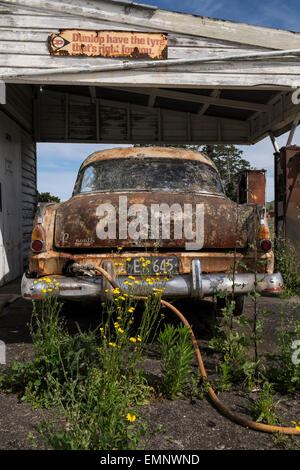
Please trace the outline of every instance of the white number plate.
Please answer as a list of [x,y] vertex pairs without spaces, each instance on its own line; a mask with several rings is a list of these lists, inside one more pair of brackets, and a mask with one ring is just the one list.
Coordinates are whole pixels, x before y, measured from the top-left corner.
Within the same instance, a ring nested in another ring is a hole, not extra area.
[[[142,260],[139,258],[134,258],[127,262],[127,271],[128,275],[142,275],[143,273],[156,274],[179,274],[179,264],[177,256],[168,256],[166,257],[149,257]],[[150,261],[150,263],[146,262]]]

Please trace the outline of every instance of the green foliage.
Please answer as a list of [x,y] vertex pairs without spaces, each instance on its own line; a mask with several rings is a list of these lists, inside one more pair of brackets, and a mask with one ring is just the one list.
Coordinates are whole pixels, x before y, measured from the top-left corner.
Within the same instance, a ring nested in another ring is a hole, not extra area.
[[66,387],[71,380],[84,380],[88,372],[97,359],[97,353],[96,349],[97,341],[96,332],[78,333],[73,336],[69,335],[60,316],[61,305],[55,297],[45,296],[41,302],[33,304],[33,311],[30,329],[34,347],[34,359],[29,362],[14,363],[8,370],[6,375],[2,379],[2,388],[11,389],[21,395],[22,401],[30,402],[36,407],[50,407],[56,405],[56,395],[51,388],[53,383]]
[[158,345],[162,358],[161,362],[162,378],[161,389],[163,394],[169,398],[174,398],[181,395],[183,386],[186,380],[188,375],[191,371],[191,362],[194,351],[191,341],[191,331],[185,326],[177,327],[177,328],[167,323],[163,331],[161,331],[158,337]]
[[38,202],[51,202],[60,203],[60,198],[59,198],[56,196],[51,195],[49,192],[45,192],[41,193],[37,192]]
[[275,208],[275,201],[271,201],[266,203],[266,207],[267,211],[274,210]]
[[218,168],[225,190],[227,196],[236,202],[237,196],[237,192],[238,176],[240,171],[250,168],[249,162],[242,158],[243,151],[232,145],[206,145],[201,148],[201,152],[202,152],[210,157]]
[[276,406],[279,404],[274,402],[274,393],[272,384],[268,382],[265,382],[261,390],[259,399],[254,400],[250,405],[250,408],[254,416],[254,419],[258,422],[263,422],[269,425],[276,425],[276,420],[277,418],[275,412]]
[[275,272],[280,272],[283,278],[284,284],[284,296],[289,297],[295,295],[300,295],[300,276],[298,275],[297,260],[295,249],[283,236],[279,235],[275,240],[274,248],[275,262]]
[[[229,294],[222,298],[224,305],[222,312],[222,318],[216,328],[216,335],[210,340],[209,347],[222,354],[222,359],[218,363],[218,370],[221,374],[222,386],[222,390],[227,390],[230,388],[232,381],[243,379],[249,376],[249,370],[251,365],[253,369],[253,363],[250,362],[248,350],[250,343],[242,329],[244,327],[250,325],[247,319],[242,315],[238,317],[234,317],[235,307],[235,302]],[[234,328],[236,326],[240,328]]]
[[60,414],[51,420],[45,419],[40,426],[40,431],[48,443],[55,449],[81,449],[92,450],[135,449],[139,447],[146,432],[146,425],[138,418],[137,407],[145,402],[153,391],[145,379],[141,365],[143,353],[159,312],[159,299],[150,297],[146,303],[144,312],[138,325],[134,325],[132,300],[116,294],[114,299],[106,304],[105,322],[94,331],[82,332],[79,328],[77,333],[70,335],[60,315],[61,305],[55,296],[45,296],[40,303],[34,305],[32,321],[30,326],[35,352],[35,358],[27,363],[14,363],[1,381],[2,389],[18,391],[24,400],[36,407],[56,407]]
[[286,312],[283,303],[281,309],[281,326],[279,335],[277,339],[279,351],[273,354],[266,355],[270,365],[269,369],[267,371],[267,378],[274,383],[274,387],[282,393],[294,393],[300,390],[300,369],[299,365],[293,361],[293,342],[299,340],[300,340],[300,321],[293,318],[291,314]]

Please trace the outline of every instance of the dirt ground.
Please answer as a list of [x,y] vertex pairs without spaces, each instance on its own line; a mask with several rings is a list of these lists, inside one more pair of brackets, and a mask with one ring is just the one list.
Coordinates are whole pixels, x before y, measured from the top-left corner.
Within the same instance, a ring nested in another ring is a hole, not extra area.
[[[143,408],[142,413],[150,431],[160,425],[161,431],[150,438],[147,444],[147,450],[175,450],[179,451],[198,450],[271,450],[287,448],[300,449],[300,436],[286,442],[273,438],[269,435],[250,430],[233,423],[219,413],[206,398],[200,400],[192,397],[170,401],[165,399],[158,400]],[[0,393],[0,450],[33,449],[33,440],[37,449],[47,449],[38,433],[38,424],[42,419],[42,411],[34,409],[28,404],[20,401],[16,395]],[[19,298],[11,304],[3,308],[0,317],[0,339],[6,343],[6,355],[7,365],[11,364],[17,359],[25,360],[32,355],[33,349],[27,324],[31,314],[31,303]],[[192,306],[187,302],[181,302],[180,306],[193,325],[203,357],[208,376],[212,380],[216,378],[216,370],[217,358],[207,346],[211,334],[210,327],[213,315],[209,304],[198,304]],[[276,313],[266,317],[264,331],[264,340],[260,351],[273,352],[276,347],[275,341],[276,333],[280,327],[281,299],[259,298],[259,309],[268,308]],[[220,394],[219,398],[233,411],[242,416],[252,419],[249,407],[251,399],[257,398],[257,393],[252,393],[250,397],[248,392],[240,386]],[[292,426],[290,421],[300,421],[300,395],[278,396],[279,403],[276,411],[284,426]],[[76,321],[82,329],[99,324],[98,311],[87,307],[79,312],[66,315],[69,327],[74,330]],[[151,377],[157,378],[160,374],[159,356],[153,347],[144,364],[146,373]],[[300,298],[283,301],[286,309],[291,309],[294,315],[299,318],[300,310]],[[249,316],[253,314],[253,307],[248,299],[244,313]],[[0,375],[5,369],[6,365],[0,365]],[[36,439],[30,438],[32,434]],[[197,366],[195,361],[195,371]]]

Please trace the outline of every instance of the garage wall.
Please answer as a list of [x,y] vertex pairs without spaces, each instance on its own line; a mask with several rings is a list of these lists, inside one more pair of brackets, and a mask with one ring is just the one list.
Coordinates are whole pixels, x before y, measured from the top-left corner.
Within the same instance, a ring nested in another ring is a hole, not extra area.
[[0,167],[1,201],[2,209],[0,213],[0,286],[22,275],[27,263],[28,254],[34,214],[36,209],[36,147],[33,135],[33,94],[30,86],[23,86],[7,85],[6,90],[6,104],[1,106],[0,113]]
[[21,136],[21,176],[22,184],[21,188],[22,192],[21,198],[22,202],[22,263],[25,270],[28,263],[28,253],[30,246],[31,235],[34,215],[36,210],[37,197],[36,186],[37,175],[36,170],[36,145],[32,138],[23,132]]
[[23,266],[22,257],[22,235],[21,212],[21,132],[17,125],[10,119],[2,113],[0,113],[0,172],[1,194],[0,231],[0,286],[14,279],[19,276]]

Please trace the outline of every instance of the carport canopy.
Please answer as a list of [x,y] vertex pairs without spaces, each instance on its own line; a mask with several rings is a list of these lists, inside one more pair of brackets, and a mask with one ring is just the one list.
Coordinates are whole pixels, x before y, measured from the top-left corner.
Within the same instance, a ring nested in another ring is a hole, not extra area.
[[[69,0],[45,2],[41,0],[0,0],[0,52],[1,108],[14,119],[39,142],[91,142],[116,143],[253,144],[268,135],[278,136],[295,127],[299,121],[300,105],[291,96],[300,85],[300,34],[292,32],[162,10],[155,7],[122,1],[107,0]],[[48,37],[53,34],[62,35],[65,30],[163,33],[167,35],[167,58],[153,59],[134,57],[101,57],[61,55],[50,55]]]

